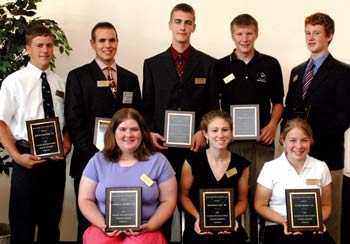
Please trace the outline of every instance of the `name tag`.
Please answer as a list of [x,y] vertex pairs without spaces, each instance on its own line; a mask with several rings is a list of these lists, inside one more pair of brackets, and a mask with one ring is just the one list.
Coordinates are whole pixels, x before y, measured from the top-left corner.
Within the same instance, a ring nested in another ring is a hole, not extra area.
[[237,174],[237,170],[235,167],[227,171],[226,170],[226,174],[225,172],[227,178],[233,177],[232,176]]
[[206,78],[195,78],[195,84],[206,84]]
[[56,96],[63,98],[64,98],[64,92],[59,90],[56,90]]
[[151,187],[153,184],[153,180],[150,178],[145,174],[145,173],[141,175],[140,178],[148,187]]
[[97,83],[97,87],[109,87],[110,81],[108,80],[98,80]]
[[319,180],[317,179],[306,179],[306,184],[309,185],[319,185]]
[[231,74],[227,76],[222,80],[226,83],[224,84],[227,84],[236,78],[235,77],[232,72]]
[[125,104],[132,104],[133,94],[133,92],[129,92],[125,91],[123,92],[123,96],[122,103]]

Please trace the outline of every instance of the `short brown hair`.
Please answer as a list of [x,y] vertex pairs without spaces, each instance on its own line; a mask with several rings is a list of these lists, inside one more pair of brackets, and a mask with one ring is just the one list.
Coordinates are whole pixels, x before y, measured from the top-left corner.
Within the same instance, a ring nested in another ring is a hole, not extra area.
[[43,25],[37,24],[29,26],[26,32],[25,39],[26,37],[26,43],[27,45],[31,45],[31,42],[35,37],[40,36],[49,36],[53,38],[54,38],[54,36],[51,31],[50,29]]
[[318,13],[313,14],[305,18],[305,26],[309,24],[314,25],[320,25],[324,26],[324,29],[327,37],[334,33],[335,31],[335,26],[334,21],[329,15],[322,13],[318,12]]
[[200,125],[201,130],[204,130],[206,133],[208,130],[208,125],[216,118],[221,118],[227,122],[228,122],[230,127],[231,131],[233,130],[233,124],[232,120],[230,116],[227,112],[218,110],[214,110],[207,113],[202,117]]
[[116,39],[118,40],[118,34],[115,27],[111,23],[107,22],[100,22],[96,24],[91,31],[91,38],[94,42],[96,38],[96,30],[99,29],[113,29],[115,31],[116,35]]
[[182,11],[186,13],[189,13],[193,15],[193,19],[195,23],[195,12],[193,8],[188,4],[184,3],[180,3],[180,4],[175,5],[171,11],[170,16],[170,20],[171,22],[174,12],[178,11]]
[[291,130],[295,128],[300,129],[310,140],[312,145],[314,143],[313,136],[313,134],[311,126],[304,120],[300,118],[294,118],[288,121],[287,121],[283,128],[283,130],[281,136],[281,137],[284,141],[287,135]]
[[239,26],[246,26],[253,25],[255,28],[257,34],[258,32],[258,23],[256,19],[252,16],[248,14],[243,14],[236,16],[231,22],[230,26],[231,34],[235,33],[234,32],[234,25]]
[[154,154],[155,148],[152,142],[151,134],[149,130],[146,126],[143,118],[140,113],[136,110],[131,108],[122,108],[115,113],[112,118],[110,125],[109,125],[105,134],[104,141],[105,145],[102,151],[106,159],[115,162],[120,160],[122,153],[116,142],[115,137],[115,132],[119,125],[123,122],[128,119],[132,119],[136,121],[141,131],[142,139],[140,146],[137,149],[134,154],[134,157],[138,160],[143,161],[147,161],[146,155]]

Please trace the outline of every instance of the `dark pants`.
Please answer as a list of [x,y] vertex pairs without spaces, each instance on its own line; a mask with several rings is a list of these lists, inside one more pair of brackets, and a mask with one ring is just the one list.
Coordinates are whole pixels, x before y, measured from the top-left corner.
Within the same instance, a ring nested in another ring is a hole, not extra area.
[[281,225],[275,225],[271,226],[265,226],[265,231],[264,244],[314,244],[312,243],[319,244],[336,244],[329,234],[328,231],[322,234],[314,234],[311,232],[305,232],[304,231],[302,235],[285,235],[283,231],[283,226]]
[[258,176],[265,162],[272,160],[274,157],[274,144],[270,145],[265,145],[258,143],[254,141],[235,141],[234,143],[230,144],[229,148],[232,152],[236,153],[245,158],[251,163],[250,169],[249,184],[248,207],[244,215],[245,224],[245,228],[249,235],[250,243],[261,243],[261,236],[258,232],[258,215],[254,208],[254,197],[257,183],[256,182]]
[[78,221],[78,226],[77,239],[77,243],[80,244],[82,243],[82,238],[84,233],[87,228],[91,226],[91,224],[84,216],[81,212],[79,207],[78,204],[78,198],[80,179],[82,178],[74,178],[74,187],[76,198],[76,210]]
[[[14,162],[11,182],[9,216],[11,232],[11,243],[15,244],[20,243],[33,243],[35,236],[35,227],[38,226],[37,243],[58,243],[60,236],[59,226],[62,210],[64,196],[65,180],[65,160],[61,161],[53,161],[49,160],[45,162],[37,165],[30,169],[25,168]],[[21,153],[28,153],[28,149],[24,148],[18,148]]]

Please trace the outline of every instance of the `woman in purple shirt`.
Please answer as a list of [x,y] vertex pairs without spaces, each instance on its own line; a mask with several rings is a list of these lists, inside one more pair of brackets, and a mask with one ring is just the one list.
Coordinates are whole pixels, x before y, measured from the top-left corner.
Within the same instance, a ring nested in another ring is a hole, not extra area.
[[[167,159],[162,154],[155,151],[149,132],[145,125],[142,117],[136,110],[129,108],[123,108],[115,113],[105,135],[105,145],[103,150],[97,153],[89,162],[85,169],[80,183],[80,187],[78,199],[79,206],[83,214],[93,225],[86,230],[83,239],[85,244],[94,243],[166,243],[165,239],[159,229],[173,213],[177,202],[177,185],[175,177],[175,173]],[[141,230],[137,232],[132,230],[116,230],[112,232],[105,232],[106,227],[105,218],[106,190],[109,187],[141,187],[142,197],[141,226]]]

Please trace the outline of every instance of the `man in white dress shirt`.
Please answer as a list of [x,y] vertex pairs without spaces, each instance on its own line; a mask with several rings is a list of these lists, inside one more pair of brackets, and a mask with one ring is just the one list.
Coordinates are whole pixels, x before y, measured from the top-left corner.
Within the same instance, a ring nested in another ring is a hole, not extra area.
[[[63,132],[64,120],[64,101],[65,81],[49,69],[50,63],[53,56],[54,40],[52,32],[44,26],[38,25],[29,28],[26,33],[26,50],[31,58],[26,67],[11,74],[3,81],[0,91],[0,143],[7,150],[14,160],[11,182],[9,214],[11,233],[11,243],[34,243],[35,233],[35,228],[38,227],[37,243],[59,243],[59,224],[62,210],[65,182],[65,160],[64,156],[53,156],[46,160],[30,153],[26,125],[26,121],[56,116],[59,118],[60,128]],[[44,102],[43,95],[44,91],[52,97],[49,104],[52,113],[49,117],[44,110]],[[70,150],[70,141],[68,135],[64,131],[63,136],[63,143],[64,155],[68,154]],[[44,85],[47,79],[48,85]]]

